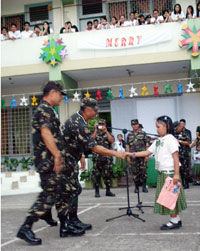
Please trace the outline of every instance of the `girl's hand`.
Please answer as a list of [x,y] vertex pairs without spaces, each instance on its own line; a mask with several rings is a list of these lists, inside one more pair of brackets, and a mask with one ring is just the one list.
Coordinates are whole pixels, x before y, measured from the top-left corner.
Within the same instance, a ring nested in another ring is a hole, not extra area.
[[179,175],[177,174],[176,173],[173,177],[173,183],[174,185],[178,183],[179,179]]

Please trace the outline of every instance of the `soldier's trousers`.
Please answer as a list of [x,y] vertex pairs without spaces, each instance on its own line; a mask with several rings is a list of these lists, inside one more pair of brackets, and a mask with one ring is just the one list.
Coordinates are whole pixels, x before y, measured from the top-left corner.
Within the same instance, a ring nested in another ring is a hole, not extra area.
[[93,160],[93,169],[92,173],[93,175],[94,185],[97,187],[99,187],[100,183],[100,179],[102,175],[105,185],[111,187],[112,172],[112,160],[103,161]]
[[145,158],[136,158],[132,160],[131,167],[134,182],[138,185],[142,185],[146,182],[147,176],[146,170],[147,164],[145,161]]
[[179,156],[180,164],[181,162],[180,173],[183,184],[186,184],[184,183],[188,184],[191,178],[191,170],[190,168],[191,164],[190,157],[188,156]]
[[52,173],[50,174],[40,174],[42,192],[40,193],[35,202],[32,206],[28,211],[27,216],[32,217],[34,222],[35,221],[36,221],[50,211],[54,204],[56,204],[56,208],[58,215],[58,217],[62,216],[66,216],[69,212],[72,203],[71,200],[70,194],[67,189],[67,188],[69,181],[65,176],[66,175],[57,175],[56,173]]

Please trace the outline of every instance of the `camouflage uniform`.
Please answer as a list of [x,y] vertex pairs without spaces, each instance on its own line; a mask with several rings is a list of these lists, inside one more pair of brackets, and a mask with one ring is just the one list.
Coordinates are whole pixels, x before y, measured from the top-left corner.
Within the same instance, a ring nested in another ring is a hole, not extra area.
[[[127,139],[127,144],[128,144],[130,148],[130,152],[134,152],[145,151],[146,149],[146,145],[149,141],[149,139],[145,132],[143,131],[140,131],[136,132],[132,132],[128,134]],[[146,167],[145,158],[141,157],[143,158],[139,158],[131,159],[131,165],[133,176],[133,178],[134,182],[138,185],[146,183],[147,176],[146,171]]]
[[[93,153],[93,175],[94,183],[95,187],[99,187],[100,183],[100,179],[102,175],[104,182],[107,187],[111,187],[112,170],[113,157],[111,156],[103,156],[96,153]],[[97,142],[97,144],[102,146],[108,149],[112,149],[112,144],[110,144],[110,143],[107,136],[105,132],[103,132],[100,130],[98,130],[96,134],[96,138],[95,139]],[[113,137],[112,133],[111,136]]]
[[[181,180],[182,178],[183,185],[189,184],[189,182],[191,178],[191,150],[189,146],[185,146],[180,143],[179,150],[179,159],[181,164],[180,168]],[[191,133],[189,130],[185,129],[183,129],[180,133],[176,133],[175,136],[178,140],[184,141],[190,143],[191,143]]]
[[[32,126],[33,141],[34,151],[34,162],[36,170],[40,175],[42,192],[39,195],[36,201],[33,205],[29,210],[27,216],[33,217],[35,221],[45,216],[45,214],[49,212],[54,204],[56,204],[56,208],[58,212],[58,216],[63,214],[64,215],[68,214],[69,209],[68,209],[70,202],[66,197],[62,199],[61,181],[60,176],[62,175],[58,175],[53,171],[54,165],[54,158],[53,156],[46,146],[42,138],[41,133],[41,127],[48,127],[51,131],[57,146],[62,155],[64,155],[64,150],[63,146],[64,144],[64,140],[60,130],[60,122],[54,110],[46,101],[42,100],[40,104],[36,110],[34,114]],[[56,203],[58,199],[60,201]],[[56,196],[59,195],[59,198]]]
[[70,181],[68,189],[71,191],[72,203],[72,212],[77,212],[78,204],[78,195],[81,193],[82,189],[78,179],[79,171],[78,161],[81,159],[81,155],[86,151],[89,151],[98,144],[96,142],[93,138],[87,126],[87,122],[78,111],[77,113],[73,115],[66,121],[64,126],[63,131],[65,142],[65,150],[66,148],[65,157],[65,170],[62,171]]

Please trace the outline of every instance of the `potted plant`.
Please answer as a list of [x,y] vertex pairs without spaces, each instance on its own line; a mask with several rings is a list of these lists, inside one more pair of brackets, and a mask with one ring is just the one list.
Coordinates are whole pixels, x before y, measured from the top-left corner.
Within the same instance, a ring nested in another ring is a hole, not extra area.
[[30,167],[33,166],[33,161],[32,157],[29,157],[27,158],[24,157],[18,162],[21,163],[21,167],[22,171],[26,171],[32,168]]
[[80,175],[80,181],[85,181],[85,188],[88,189],[93,189],[92,173],[92,170],[90,169],[88,170],[84,170]]
[[8,171],[16,171],[18,166],[19,166],[19,162],[18,159],[14,158],[9,159],[11,158],[7,157],[5,157],[4,161],[3,163],[7,170]]
[[124,176],[124,172],[122,167],[120,165],[114,164],[112,166],[113,177],[112,180],[112,187],[117,187],[118,185],[118,179]]

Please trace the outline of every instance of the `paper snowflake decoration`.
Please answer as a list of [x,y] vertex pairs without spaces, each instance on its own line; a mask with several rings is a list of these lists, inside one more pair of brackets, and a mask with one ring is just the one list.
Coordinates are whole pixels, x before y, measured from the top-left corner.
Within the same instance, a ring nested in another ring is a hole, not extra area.
[[21,102],[20,101],[20,106],[27,106],[28,105],[27,100],[29,99],[25,98],[25,96],[22,97],[24,98],[20,98]]
[[191,83],[191,80],[188,85],[187,83],[186,86],[188,87],[186,91],[187,93],[192,92],[196,92],[196,89],[194,87],[195,84]]
[[75,97],[71,100],[74,102],[79,102],[80,100],[79,96],[81,95],[76,91],[73,95]]
[[197,30],[196,26],[193,26],[193,30],[190,29],[186,23],[182,28],[186,33],[187,34],[182,35],[185,39],[178,42],[178,43],[181,48],[186,45],[188,45],[188,50],[192,48],[192,56],[197,57],[199,55],[199,51],[198,51],[200,47],[200,29]]
[[49,62],[52,67],[54,67],[59,62],[61,63],[63,59],[64,59],[67,54],[65,48],[67,46],[63,45],[62,39],[55,40],[53,37],[51,40],[45,40],[43,46],[44,44],[44,47],[40,49],[43,51],[40,55],[40,58],[45,62],[48,64]]
[[132,93],[130,93],[130,97],[137,96],[138,96],[138,93],[136,91],[137,88],[134,88],[133,85],[129,91]]

